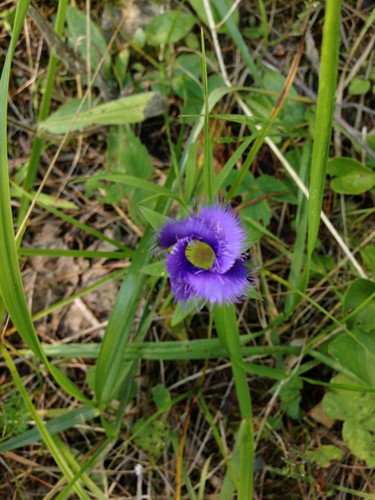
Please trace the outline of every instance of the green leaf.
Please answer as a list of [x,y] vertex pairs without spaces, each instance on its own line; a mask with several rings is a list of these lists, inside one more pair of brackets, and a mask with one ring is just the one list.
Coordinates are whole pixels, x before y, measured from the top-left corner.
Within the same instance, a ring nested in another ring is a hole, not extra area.
[[[351,420],[359,424],[374,415],[375,411],[375,393],[358,391],[352,391],[341,389],[332,389],[323,397],[323,405],[324,409],[329,416],[334,419],[345,420]],[[336,384],[347,385],[355,383],[357,382],[345,375],[341,374],[331,379],[330,384]]]
[[[375,467],[375,394],[363,391],[354,392],[355,391],[338,390],[332,390],[323,397],[323,406],[328,415],[335,419],[344,420],[343,428],[342,432],[344,441],[355,456],[364,461],[371,467]],[[331,383],[345,384],[349,384],[353,382],[350,378],[343,375],[339,375],[331,380]]]
[[365,332],[371,331],[374,329],[375,307],[375,283],[365,279],[357,279],[350,286],[345,296],[343,304],[343,313],[345,316],[359,308],[359,310],[350,316],[347,320],[347,325],[350,330],[359,329]]
[[170,408],[172,400],[170,393],[166,386],[162,384],[159,384],[152,388],[152,390],[153,398],[159,410],[163,410],[165,408]]
[[363,95],[365,94],[370,90],[371,86],[371,82],[360,77],[355,77],[351,82],[348,89],[350,94],[355,95]]
[[274,176],[262,175],[256,179],[256,184],[263,194],[268,195],[270,199],[287,202],[292,204],[296,204],[297,200],[291,189],[290,184],[284,180],[275,178]]
[[295,377],[293,377],[285,383],[280,391],[279,396],[281,400],[281,409],[286,411],[287,414],[293,419],[298,419],[300,411],[300,403],[302,399],[301,392],[303,385],[302,381]]
[[151,230],[147,230],[140,242],[136,253],[126,275],[116,299],[116,303],[112,311],[101,346],[96,368],[95,379],[95,388],[96,398],[100,407],[104,407],[118,394],[123,382],[132,369],[132,365],[124,364],[123,355],[129,343],[134,320],[146,277],[140,270],[147,264],[150,258],[149,249]]
[[336,178],[331,181],[331,189],[339,193],[356,195],[371,189],[375,184],[375,173],[370,169],[366,167],[356,160],[350,158],[340,157],[336,157],[329,160],[327,164],[327,173]]
[[360,253],[365,265],[375,278],[375,247],[371,245],[360,250]]
[[344,194],[355,195],[361,194],[372,189],[375,185],[375,173],[370,173],[372,174],[341,176],[336,178],[331,181],[331,189],[336,192]]
[[[49,435],[52,436],[77,425],[81,425],[86,422],[96,417],[100,413],[96,409],[86,405],[74,409],[65,411],[64,414],[44,423],[44,426]],[[16,449],[22,447],[24,447],[36,442],[41,441],[42,438],[37,428],[34,428],[27,431],[0,444],[0,452],[3,452]]]
[[[70,35],[69,40],[71,45],[78,51],[84,61],[87,61],[89,55],[91,62],[91,69],[94,74],[103,57],[104,59],[102,67],[103,76],[107,78],[110,76],[110,55],[108,51],[106,51],[107,45],[105,38],[95,23],[90,18],[89,23],[89,35],[87,32],[87,23],[86,14],[76,7],[68,6],[66,17]],[[90,42],[88,51],[88,35]]]
[[196,22],[195,17],[190,14],[178,10],[174,11],[168,11],[153,18],[148,25],[145,32],[146,38],[146,42],[150,45],[156,46],[167,43],[175,43],[182,39],[189,33]]
[[133,426],[134,442],[146,452],[149,456],[151,463],[155,463],[157,459],[166,448],[168,443],[168,438],[170,434],[171,430],[165,414],[161,414],[157,419],[152,420],[148,419],[148,420],[141,419],[137,420]]
[[[146,148],[127,125],[111,127],[108,138],[107,147],[107,171],[111,174],[128,174],[141,179],[146,179],[150,177],[153,171],[153,167],[151,158]],[[129,200],[129,213],[135,223],[138,223],[139,211],[139,205],[146,196],[145,191],[141,189],[114,183],[109,184],[100,181],[96,178],[92,178],[87,181],[86,186],[89,192],[98,189],[106,195],[101,194],[99,199],[106,203],[114,203],[121,202],[127,195]]]
[[108,135],[107,146],[107,163],[109,173],[124,173],[145,179],[149,178],[153,171],[152,161],[147,149],[129,127],[122,125],[111,127]]
[[45,120],[38,124],[38,132],[46,131],[53,134],[63,134],[87,128],[96,125],[115,125],[135,123],[141,122],[148,118],[162,114],[166,108],[166,104],[161,95],[157,92],[147,92],[125,97],[106,103],[98,105],[89,109],[86,100],[83,104],[81,109],[81,99],[74,99],[68,103],[64,103],[56,112],[52,114]]
[[146,207],[140,206],[139,208],[142,214],[150,225],[154,230],[158,230],[167,222],[172,220],[168,217],[162,214],[150,209]]
[[354,175],[371,174],[372,170],[366,167],[361,163],[353,158],[345,157],[335,157],[330,159],[327,163],[327,173],[332,176],[341,176]]
[[328,349],[330,354],[345,368],[351,372],[361,380],[368,385],[375,388],[375,363],[374,359],[375,353],[375,330],[368,333],[353,330],[352,333],[357,338],[358,342],[351,336],[347,334],[341,334],[331,342]]
[[194,313],[197,309],[197,305],[192,301],[190,302],[189,302],[187,306],[183,307],[179,304],[176,307],[172,316],[171,322],[171,326],[172,328],[176,326],[184,320],[190,315]]
[[[294,127],[299,126],[304,122],[305,116],[305,108],[303,104],[293,100],[287,99],[284,103],[282,108],[279,113],[279,118],[282,124],[284,124],[289,127]],[[262,78],[263,83],[262,88],[269,90],[275,93],[279,96],[283,89],[285,84],[286,77],[279,72],[264,68]],[[293,96],[297,97],[299,95],[295,88],[292,85],[289,91],[289,96]],[[272,103],[271,109],[276,103],[278,97],[266,98]],[[267,117],[269,116],[269,112],[267,112]]]
[[343,458],[344,454],[343,450],[333,445],[322,445],[316,450],[308,450],[305,455],[305,460],[308,462],[312,462],[316,463],[319,467],[324,468],[328,468],[331,464],[332,461],[339,461]]
[[128,65],[129,62],[130,52],[128,48],[123,48],[118,54],[115,60],[114,73],[121,87],[125,85],[126,81]]
[[[358,424],[357,422],[350,420],[344,422],[342,433],[343,433],[343,439],[355,456],[362,460],[364,460],[369,467],[375,467],[375,403],[373,400],[372,405],[372,415],[367,419]],[[362,402],[367,405],[366,401]]]
[[166,267],[164,262],[154,262],[156,263],[149,264],[142,267],[141,272],[148,275],[159,277],[163,277],[167,275]]

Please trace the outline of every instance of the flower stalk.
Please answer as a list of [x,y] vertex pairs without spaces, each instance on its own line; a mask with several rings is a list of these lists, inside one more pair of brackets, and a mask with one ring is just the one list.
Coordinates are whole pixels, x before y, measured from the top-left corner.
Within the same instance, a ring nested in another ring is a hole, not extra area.
[[242,420],[240,426],[237,440],[240,450],[240,464],[238,494],[238,500],[251,500],[253,496],[254,454],[254,435],[252,417],[252,406],[250,390],[245,371],[242,365],[241,349],[239,335],[236,313],[234,305],[229,306],[225,305],[221,306],[215,305],[213,311],[216,328],[218,336],[224,347],[227,349],[231,363],[237,397],[238,401]]

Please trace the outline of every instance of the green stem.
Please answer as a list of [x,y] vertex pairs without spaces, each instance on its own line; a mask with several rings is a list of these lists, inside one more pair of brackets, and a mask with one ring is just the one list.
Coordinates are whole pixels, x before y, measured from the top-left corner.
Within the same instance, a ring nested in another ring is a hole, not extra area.
[[238,492],[238,500],[252,500],[253,496],[254,454],[254,435],[252,419],[252,406],[250,390],[247,380],[246,372],[241,365],[242,361],[240,340],[235,307],[223,305],[214,307],[213,311],[217,333],[220,340],[228,352],[230,357],[238,402],[242,419],[239,430],[240,462],[240,468]]

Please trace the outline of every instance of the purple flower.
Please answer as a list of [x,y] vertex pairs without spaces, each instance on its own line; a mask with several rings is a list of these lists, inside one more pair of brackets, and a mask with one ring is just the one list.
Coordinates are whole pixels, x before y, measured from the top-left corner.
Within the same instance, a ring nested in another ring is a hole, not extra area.
[[180,221],[173,220],[166,223],[162,226],[158,234],[158,243],[164,249],[173,248],[167,256],[167,270],[169,274],[173,293],[176,300],[186,302],[191,299],[196,300],[202,299],[212,304],[231,303],[245,297],[250,288],[249,281],[249,270],[244,259],[243,254],[246,248],[246,234],[241,225],[238,217],[231,208],[220,203],[216,203],[211,206],[203,206],[199,211]]

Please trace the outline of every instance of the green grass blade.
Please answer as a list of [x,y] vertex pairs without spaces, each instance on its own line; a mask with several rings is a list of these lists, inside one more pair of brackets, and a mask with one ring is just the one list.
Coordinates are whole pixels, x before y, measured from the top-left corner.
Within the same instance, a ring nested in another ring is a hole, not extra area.
[[231,156],[225,164],[221,171],[216,175],[214,181],[214,194],[216,195],[237,162],[245,152],[248,147],[255,138],[257,134],[252,134],[246,138],[243,142]]
[[197,168],[197,143],[193,143],[189,145],[186,163],[185,190],[184,189],[185,194],[185,198],[188,204],[190,202],[193,194],[196,181],[196,176],[198,171]]
[[308,263],[306,273],[308,277],[311,260],[318,234],[323,197],[325,185],[326,167],[331,137],[335,95],[337,81],[340,33],[340,10],[341,4],[340,0],[327,0],[325,10],[319,81],[318,97],[315,124],[315,135],[313,148],[309,194],[308,219]]
[[[180,360],[213,359],[227,356],[228,352],[219,339],[203,339],[188,341],[139,342],[138,341],[128,346],[123,355],[123,361],[136,360],[140,359],[149,360]],[[57,357],[73,358],[80,357],[95,359],[99,356],[100,344],[94,343],[81,344],[75,343],[69,344],[44,344],[43,347],[47,355]],[[288,354],[298,355],[301,351],[301,347],[277,345],[279,346],[245,346],[244,344],[259,336],[259,334],[249,336],[245,335],[240,337],[241,350],[241,356]],[[262,375],[269,369],[271,373],[275,373],[276,369],[260,366],[259,368],[263,370]],[[25,355],[29,355],[31,351],[19,350],[20,354]]]
[[99,356],[96,368],[95,391],[98,404],[103,407],[111,401],[120,388],[123,380],[120,376],[123,366],[122,354],[123,354],[129,341],[130,334],[135,316],[138,303],[146,277],[140,270],[149,261],[149,242],[151,234],[151,230],[147,230],[140,243],[135,257],[129,269],[120,289],[115,306],[110,317],[109,323],[102,342]]
[[206,198],[208,203],[213,203],[213,191],[214,179],[213,160],[210,133],[209,130],[209,94],[208,89],[207,66],[205,48],[203,30],[201,32],[202,60],[202,77],[204,100],[204,125],[203,129],[204,137],[204,150],[203,169],[204,189],[203,193]]
[[[238,500],[252,500],[253,483],[254,453],[254,447],[253,424],[251,418],[246,418],[241,421],[238,436],[238,442],[240,450],[240,468],[239,475],[238,496]],[[252,456],[252,464],[249,463],[249,457]]]
[[[82,424],[96,417],[99,413],[99,411],[89,406],[83,406],[72,410],[68,410],[66,414],[57,417],[43,424],[49,435],[52,436],[63,431],[71,428],[78,424]],[[42,437],[37,427],[36,429],[31,429],[19,435],[0,443],[0,452],[3,452],[20,448],[41,440]]]
[[[298,288],[301,283],[301,279],[305,255],[305,251],[307,228],[307,218],[308,202],[302,192],[298,190],[298,207],[296,217],[296,227],[297,229],[295,243],[293,253],[291,257],[291,265],[288,280],[292,287]],[[311,152],[311,141],[306,141],[304,146],[300,164],[300,175],[301,181],[305,184],[307,183]],[[284,311],[287,316],[292,312],[299,301],[301,297],[296,294],[288,294],[285,299]]]
[[58,447],[62,456],[70,466],[74,474],[67,485],[57,498],[67,498],[71,496],[72,490],[75,491],[77,483],[81,480],[84,482],[88,490],[90,490],[96,500],[106,500],[106,496],[86,473],[87,468],[91,465],[91,459],[81,466],[74,457],[69,449],[59,436],[57,434],[52,438]]
[[37,256],[56,257],[60,257],[64,256],[66,257],[94,259],[94,258],[101,259],[123,259],[134,254],[129,248],[129,252],[94,251],[84,250],[75,250],[55,249],[33,248],[20,248],[17,253],[21,256]]

